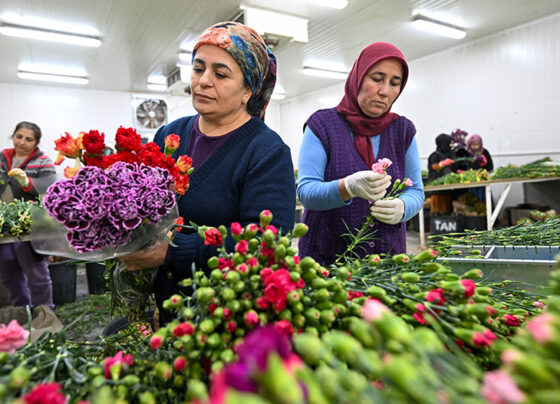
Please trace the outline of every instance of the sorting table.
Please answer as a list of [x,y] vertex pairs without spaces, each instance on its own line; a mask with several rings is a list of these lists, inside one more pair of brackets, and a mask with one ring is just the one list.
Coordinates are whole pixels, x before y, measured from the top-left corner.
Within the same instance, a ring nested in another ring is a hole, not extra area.
[[[520,183],[544,182],[560,180],[560,176],[554,176],[552,177],[522,178],[513,178],[493,180],[456,184],[437,185],[424,187],[424,192],[442,191],[478,187],[485,187],[487,219],[487,230],[492,230],[495,222],[501,210],[513,184]],[[418,214],[419,218],[419,226],[420,248],[425,250],[424,212],[421,208]],[[495,207],[492,206],[491,190],[491,186],[498,184],[505,185],[505,187],[501,192]]]

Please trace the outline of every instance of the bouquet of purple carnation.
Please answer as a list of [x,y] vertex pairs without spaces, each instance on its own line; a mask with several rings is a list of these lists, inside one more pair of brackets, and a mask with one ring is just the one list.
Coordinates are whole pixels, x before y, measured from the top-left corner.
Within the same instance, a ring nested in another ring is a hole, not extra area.
[[67,230],[66,237],[70,245],[78,252],[94,251],[104,247],[116,248],[128,244],[132,238],[132,232],[144,223],[154,224],[161,222],[163,217],[169,213],[175,205],[175,197],[170,187],[173,183],[173,178],[168,171],[158,167],[118,162],[107,170],[92,166],[83,167],[73,179],[58,181],[49,187],[43,200],[43,205],[48,214],[64,225]]

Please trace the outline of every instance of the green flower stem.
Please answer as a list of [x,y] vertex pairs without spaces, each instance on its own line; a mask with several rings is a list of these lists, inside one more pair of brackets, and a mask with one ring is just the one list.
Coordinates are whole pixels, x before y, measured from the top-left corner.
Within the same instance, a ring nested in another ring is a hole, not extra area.
[[351,242],[347,248],[342,254],[338,256],[334,263],[335,266],[340,263],[343,259],[346,260],[346,255],[351,252],[359,245],[365,242],[370,239],[372,235],[368,233],[369,226],[373,219],[373,216],[369,213],[366,220],[358,232],[354,235],[351,233],[348,234],[351,236]]

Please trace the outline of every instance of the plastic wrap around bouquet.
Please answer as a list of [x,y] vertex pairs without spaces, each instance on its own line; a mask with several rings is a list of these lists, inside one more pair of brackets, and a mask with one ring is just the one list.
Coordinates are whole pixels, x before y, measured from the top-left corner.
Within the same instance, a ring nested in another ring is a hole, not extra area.
[[147,246],[153,240],[161,240],[174,225],[179,216],[174,194],[170,189],[174,179],[166,169],[122,162],[118,162],[106,170],[93,166],[83,167],[73,178],[58,181],[49,187],[43,199],[43,207],[33,207],[31,214],[31,242],[37,252],[47,255],[53,255],[87,261],[102,261],[125,255]]

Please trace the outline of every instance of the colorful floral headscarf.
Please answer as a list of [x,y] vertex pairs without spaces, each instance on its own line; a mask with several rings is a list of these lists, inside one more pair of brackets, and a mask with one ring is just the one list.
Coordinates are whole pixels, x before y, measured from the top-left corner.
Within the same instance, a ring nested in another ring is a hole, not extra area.
[[220,22],[206,29],[201,35],[193,50],[193,60],[198,48],[203,45],[213,45],[225,50],[233,57],[240,67],[252,91],[252,96],[247,105],[247,109],[250,115],[262,119],[275,85],[277,71],[276,58],[256,31],[251,28],[236,22]]

